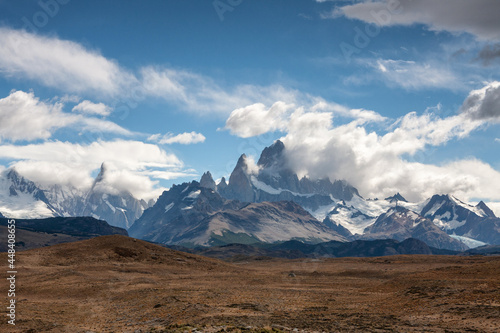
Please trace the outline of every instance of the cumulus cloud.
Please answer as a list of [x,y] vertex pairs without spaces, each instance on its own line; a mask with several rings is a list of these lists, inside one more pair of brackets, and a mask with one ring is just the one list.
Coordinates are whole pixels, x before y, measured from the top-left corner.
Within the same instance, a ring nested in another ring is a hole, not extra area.
[[494,81],[482,88],[471,92],[464,102],[461,108],[462,113],[475,120],[485,120],[500,121],[500,82]]
[[63,104],[59,102],[53,103],[40,101],[33,92],[13,91],[7,97],[0,99],[0,138],[4,140],[18,141],[23,140],[31,141],[38,139],[49,139],[57,129],[72,126],[78,126],[86,131],[97,131],[125,135],[131,135],[129,131],[112,122],[82,115],[63,113]]
[[112,110],[112,108],[108,106],[103,103],[94,103],[88,100],[85,100],[73,107],[72,111],[90,115],[109,116]]
[[206,138],[203,134],[199,133],[192,131],[194,132],[187,132],[175,135],[171,133],[168,133],[162,136],[161,134],[156,134],[149,137],[148,140],[151,141],[156,142],[160,144],[172,144],[176,143],[183,144],[193,144],[205,142]]
[[262,103],[258,103],[234,110],[230,115],[226,122],[226,128],[233,134],[245,138],[255,136],[277,130],[283,130],[286,125],[287,119],[293,107],[293,105],[282,102],[275,102],[269,109]]
[[47,37],[4,27],[0,29],[0,43],[2,47],[0,51],[0,70],[6,75],[13,77],[23,77],[37,81],[47,86],[74,93],[91,93],[100,95],[113,96],[123,92],[123,86],[135,82],[135,77],[126,71],[113,61],[109,60],[96,51],[87,49],[77,43],[52,37]]
[[[176,156],[163,150],[154,144],[149,144],[138,141],[122,140],[92,142],[87,145],[57,141],[47,142],[22,146],[12,145],[0,145],[0,158],[16,160],[11,165],[26,177],[44,185],[60,184],[65,185],[70,185],[80,188],[88,187],[92,182],[92,173],[99,169],[104,161],[110,166],[110,172],[116,176],[112,182],[117,189],[126,188],[133,194],[140,198],[150,198],[157,182],[149,178],[166,179],[171,172],[180,175],[190,175],[192,171],[185,171],[181,160]],[[126,174],[131,176],[120,178]]]
[[465,0],[421,0],[417,1],[407,0],[394,1],[390,0],[364,0],[359,3],[337,7],[329,17],[336,17],[343,15],[352,19],[356,19],[381,26],[424,24],[432,31],[448,31],[454,33],[460,33],[465,32],[473,35],[482,40],[500,40],[500,21],[497,14],[500,10],[500,2],[493,0],[477,0],[473,1]]

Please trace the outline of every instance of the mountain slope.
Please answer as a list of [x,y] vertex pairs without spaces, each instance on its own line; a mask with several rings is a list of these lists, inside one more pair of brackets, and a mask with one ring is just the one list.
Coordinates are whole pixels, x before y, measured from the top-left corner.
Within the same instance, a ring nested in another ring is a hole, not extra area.
[[167,244],[174,244],[183,240],[190,231],[199,226],[200,222],[208,216],[224,209],[241,207],[244,205],[237,201],[231,201],[224,199],[213,190],[203,187],[197,182],[194,181],[190,183],[184,183],[180,185],[173,185],[168,192],[166,191],[159,197],[154,206],[146,210],[142,216],[133,224],[129,230],[131,236],[144,239]]
[[[237,210],[228,210],[216,213],[203,222],[207,225],[207,232],[211,233],[213,238],[217,236],[224,237],[227,232],[234,234],[250,234],[258,241],[271,243],[291,239],[298,239],[310,242],[317,242],[327,240],[347,241],[347,239],[337,234],[332,230],[318,221],[300,206],[294,202],[288,201],[282,201],[278,202],[272,202],[252,203]],[[220,231],[221,226],[225,226],[224,231]],[[227,242],[223,237],[222,241]]]
[[239,201],[225,199],[211,188],[203,187],[196,181],[179,185],[174,185],[169,191],[165,191],[153,207],[146,210],[141,218],[137,220],[129,230],[131,236],[166,244],[183,244],[188,246],[222,244],[234,242],[244,243],[271,242],[296,238],[315,242],[325,240],[346,240],[319,222],[300,206],[292,202],[283,202],[243,203]]

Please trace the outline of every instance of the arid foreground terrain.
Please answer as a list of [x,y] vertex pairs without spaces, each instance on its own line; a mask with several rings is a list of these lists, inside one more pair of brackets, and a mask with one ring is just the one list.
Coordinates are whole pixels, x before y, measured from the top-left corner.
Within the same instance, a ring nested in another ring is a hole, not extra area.
[[[500,257],[404,256],[364,258],[285,260],[257,258],[229,263],[174,251],[123,236],[106,236],[89,240],[22,252],[17,254],[17,324],[14,330],[6,324],[6,315],[2,320],[0,331],[7,332],[263,332],[269,331],[384,332],[500,332]],[[1,261],[7,262],[6,253],[1,253]],[[4,292],[2,304],[6,304],[7,296]],[[3,280],[4,291],[8,288]]]

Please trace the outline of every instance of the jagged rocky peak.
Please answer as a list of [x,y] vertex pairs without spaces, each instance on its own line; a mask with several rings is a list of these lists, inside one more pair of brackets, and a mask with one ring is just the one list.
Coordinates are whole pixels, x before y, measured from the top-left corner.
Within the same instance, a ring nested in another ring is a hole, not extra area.
[[95,179],[94,184],[94,185],[98,183],[103,181],[106,173],[107,173],[108,167],[104,161],[101,165],[99,173]]
[[384,199],[392,203],[393,202],[401,201],[406,202],[408,202],[399,192],[394,195],[390,197]]
[[470,215],[481,216],[485,214],[481,210],[462,201],[448,194],[442,195],[435,194],[428,202],[422,210],[420,214],[426,217],[433,219],[437,218],[444,221],[450,221],[454,220],[459,221],[464,221],[469,218]]
[[285,151],[285,146],[281,140],[277,140],[270,146],[265,148],[262,152],[257,164],[262,168],[279,168],[284,166],[285,160],[283,155],[284,149]]
[[482,201],[481,201],[476,205],[476,209],[477,208],[483,211],[487,217],[496,217],[496,216],[492,210]]
[[7,174],[7,179],[11,181],[13,188],[19,190],[23,192],[28,192],[30,193],[37,188],[35,184],[31,181],[26,179],[15,170],[15,168],[11,168]]
[[12,167],[7,174],[7,179],[10,180],[11,184],[9,188],[9,196],[17,196],[20,192],[33,195],[34,199],[49,203],[45,195],[43,190],[42,190],[32,181],[25,178],[21,175]]
[[202,175],[202,176],[200,180],[200,187],[207,188],[215,191],[216,189],[216,184],[210,172],[208,171]]
[[239,159],[233,171],[230,176],[228,186],[225,192],[225,196],[230,199],[234,199],[245,202],[254,202],[255,196],[250,177],[246,160],[247,158],[245,154],[242,154]]
[[12,181],[15,182],[19,182],[22,177],[13,167],[12,170],[11,168],[7,174],[7,178]]
[[226,188],[227,186],[227,182],[225,178],[226,177],[222,177],[218,185],[216,186],[219,188]]
[[416,218],[418,214],[414,213],[408,209],[402,206],[395,206],[390,208],[386,211],[386,212],[379,216],[377,220],[378,221],[384,218],[391,217],[389,216],[395,215],[399,217],[403,215],[410,214],[412,218]]

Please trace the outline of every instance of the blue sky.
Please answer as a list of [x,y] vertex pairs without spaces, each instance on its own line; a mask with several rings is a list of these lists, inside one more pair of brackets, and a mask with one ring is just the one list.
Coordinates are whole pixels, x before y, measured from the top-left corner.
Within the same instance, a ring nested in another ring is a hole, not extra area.
[[242,152],[257,157],[262,149],[280,137],[288,147],[290,163],[301,175],[348,179],[366,197],[385,196],[396,190],[416,201],[436,193],[453,193],[465,200],[500,201],[500,148],[499,135],[500,103],[500,24],[495,16],[500,9],[497,1],[369,1],[256,1],[242,0],[200,1],[104,1],[46,0],[38,1],[0,1],[0,163],[5,168],[14,166],[28,177],[48,184],[57,181],[85,188],[105,161],[115,173],[109,180],[117,189],[127,188],[140,197],[156,196],[165,186],[197,178],[208,169],[217,178],[228,175]]

